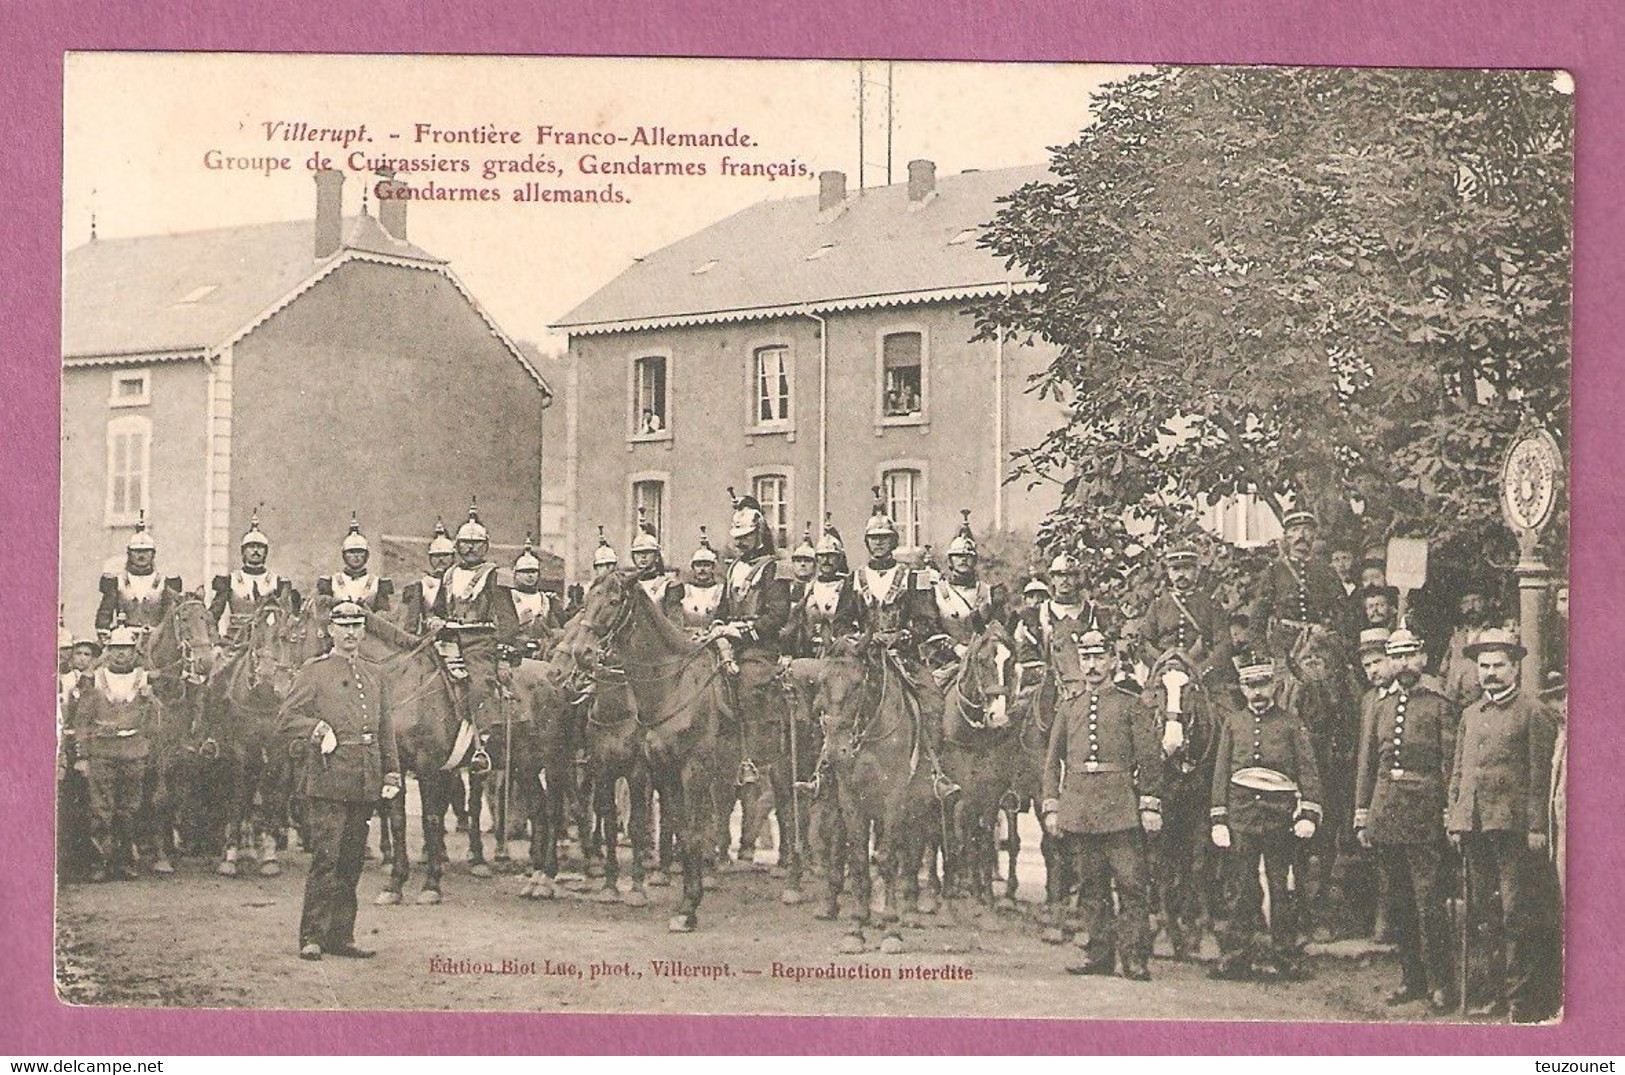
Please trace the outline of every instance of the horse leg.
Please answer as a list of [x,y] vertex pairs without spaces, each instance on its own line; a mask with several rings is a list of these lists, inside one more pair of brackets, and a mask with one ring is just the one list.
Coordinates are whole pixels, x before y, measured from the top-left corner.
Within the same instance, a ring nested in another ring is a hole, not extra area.
[[482,828],[486,782],[486,774],[471,771],[468,776],[467,799],[467,827],[469,871],[472,876],[486,878],[492,876],[492,870],[485,861]]
[[692,761],[685,765],[673,767],[661,782],[663,809],[678,828],[684,875],[682,897],[675,912],[668,921],[668,930],[672,932],[690,932],[697,928],[697,911],[703,897],[703,861],[707,835],[702,822],[704,812],[700,805],[705,793],[705,776]]
[[779,860],[784,869],[785,883],[779,900],[786,905],[798,905],[805,899],[802,889],[803,859],[803,820],[800,801],[794,788],[795,774],[789,769],[789,759],[785,758],[773,767],[771,774],[779,836]]
[[592,898],[598,902],[614,902],[618,900],[619,861],[618,857],[619,819],[616,803],[616,790],[620,781],[620,776],[611,776],[600,782],[596,790],[595,808],[602,822],[604,843],[603,884]]
[[278,745],[274,735],[268,735],[265,747],[265,765],[263,769],[260,834],[261,855],[259,871],[262,876],[277,876],[282,872],[277,853],[286,846],[288,806],[291,797],[290,760],[287,749]]
[[869,857],[870,835],[870,819],[862,815],[854,795],[852,803],[842,794],[842,815],[846,841],[847,866],[852,882],[852,926],[840,943],[839,951],[849,954],[861,953],[867,948],[864,930],[870,925],[872,897]]
[[650,851],[652,799],[647,764],[638,759],[633,765],[629,779],[631,810],[629,820],[629,828],[631,843],[631,886],[622,901],[630,906],[641,907],[647,905],[648,899],[645,887],[646,857]]
[[422,810],[422,824],[424,839],[425,877],[423,887],[415,900],[421,904],[432,904],[442,902],[441,877],[448,858],[446,849],[445,814],[450,803],[463,792],[459,774],[432,770],[425,774],[420,774],[419,785]]
[[[381,850],[390,867],[390,875],[385,887],[373,901],[378,905],[394,905],[402,902],[402,891],[409,878],[410,866],[406,835],[407,822],[405,788],[400,793],[385,802],[380,813],[382,837]],[[403,771],[409,767],[403,758],[402,765]],[[423,780],[419,777],[420,797]]]
[[1018,865],[1021,843],[1018,829],[1021,813],[1014,809],[1003,809],[1006,826],[1006,847],[1007,853],[1004,895],[999,904],[1001,909],[1012,910],[1016,909],[1016,900],[1018,888]]

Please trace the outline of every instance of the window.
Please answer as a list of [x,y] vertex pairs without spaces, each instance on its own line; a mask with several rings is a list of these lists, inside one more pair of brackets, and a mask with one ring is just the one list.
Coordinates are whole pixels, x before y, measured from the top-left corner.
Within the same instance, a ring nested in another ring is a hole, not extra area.
[[923,338],[921,332],[892,332],[882,338],[882,414],[884,419],[915,421],[924,419]]
[[912,468],[899,468],[884,471],[881,483],[887,511],[896,524],[899,532],[899,545],[903,548],[918,548],[924,543],[922,502],[924,489],[923,471]]
[[150,371],[144,370],[113,370],[110,388],[109,405],[114,408],[150,405]]
[[629,530],[635,536],[637,532],[640,508],[643,518],[653,530],[657,538],[661,538],[663,531],[664,501],[665,482],[657,478],[634,481],[632,488],[632,515]]
[[753,353],[753,373],[754,395],[753,423],[760,427],[786,427],[791,421],[791,374],[789,349],[784,346],[769,346],[756,349]]
[[776,473],[758,475],[752,479],[752,493],[760,504],[766,520],[772,531],[776,548],[785,549],[789,546],[790,526],[790,483],[787,475]]
[[107,525],[130,525],[136,521],[139,513],[148,507],[148,477],[150,461],[151,421],[144,416],[131,415],[111,420],[108,425],[107,443],[108,447],[106,517]]
[[667,357],[662,355],[639,357],[634,364],[633,379],[633,437],[656,438],[669,436],[668,384]]

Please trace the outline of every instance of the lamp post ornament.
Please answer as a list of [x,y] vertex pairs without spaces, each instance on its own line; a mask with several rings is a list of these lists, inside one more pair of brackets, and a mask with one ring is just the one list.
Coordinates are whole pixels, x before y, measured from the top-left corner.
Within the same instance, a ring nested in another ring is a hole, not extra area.
[[1502,467],[1500,491],[1504,517],[1519,543],[1519,560],[1515,570],[1518,579],[1520,629],[1526,653],[1522,670],[1525,688],[1539,692],[1542,682],[1544,592],[1551,585],[1550,570],[1540,556],[1540,539],[1554,512],[1565,475],[1563,453],[1549,430],[1531,424],[1521,431],[1510,446]]

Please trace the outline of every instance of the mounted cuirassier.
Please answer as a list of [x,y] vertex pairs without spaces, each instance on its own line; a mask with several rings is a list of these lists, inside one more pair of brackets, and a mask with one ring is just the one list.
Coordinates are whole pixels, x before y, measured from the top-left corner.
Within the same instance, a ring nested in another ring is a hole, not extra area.
[[428,569],[420,578],[409,583],[402,590],[397,617],[401,626],[409,632],[420,635],[426,633],[426,622],[432,611],[445,573],[456,560],[456,548],[442,522],[437,520],[433,537],[428,544],[427,553]]
[[356,516],[353,512],[349,529],[341,544],[342,570],[336,574],[320,576],[317,581],[317,593],[336,602],[352,602],[371,612],[380,613],[388,610],[394,591],[394,582],[369,570],[370,548],[368,541],[362,533]]
[[1204,681],[1233,680],[1232,647],[1228,626],[1228,613],[1208,592],[1200,587],[1201,567],[1199,550],[1193,544],[1181,543],[1170,549],[1163,557],[1169,583],[1149,604],[1143,620],[1144,637],[1154,658],[1178,650],[1195,663]]
[[996,616],[992,588],[978,577],[978,551],[970,522],[970,510],[961,509],[962,524],[947,549],[948,572],[938,577],[933,586],[933,595],[942,630],[938,638],[941,642],[934,661],[939,667],[939,675],[952,676],[973,637],[982,626],[994,621]]
[[211,622],[219,628],[223,617],[230,613],[221,633],[230,642],[240,641],[243,632],[263,603],[273,599],[287,603],[296,612],[301,597],[289,581],[268,567],[270,540],[261,529],[257,509],[251,516],[249,528],[240,541],[241,568],[231,574],[215,576],[212,583],[213,596],[209,609]]
[[104,643],[115,626],[121,623],[142,636],[156,627],[171,610],[183,589],[181,577],[160,575],[155,566],[157,547],[146,527],[143,511],[138,519],[135,530],[126,545],[126,561],[124,569],[116,574],[104,574],[100,581],[101,598],[95,618],[95,626],[98,636]]
[[839,532],[827,516],[823,530],[815,549],[815,574],[793,608],[787,652],[796,657],[820,658],[835,655],[840,644],[851,639],[861,631],[864,615],[862,603],[847,565],[845,549]]
[[1055,639],[1064,634],[1079,634],[1091,628],[1104,629],[1106,621],[1102,607],[1086,599],[1083,592],[1080,563],[1070,554],[1062,551],[1053,557],[1048,567],[1048,596],[1032,607],[1021,609],[1014,630],[1018,663],[1029,666],[1048,663]]
[[[468,518],[455,534],[456,563],[445,572],[427,626],[437,639],[436,646],[458,691],[463,716],[477,730],[481,723],[481,713],[495,691],[500,647],[512,644],[519,634],[515,605],[506,587],[497,580],[496,565],[488,560],[489,532],[479,519],[477,507],[471,503]],[[490,761],[478,748],[473,758],[476,768]]]
[[666,618],[680,625],[683,621],[682,603],[685,586],[666,570],[659,538],[647,520],[644,510],[640,507],[638,511],[638,532],[630,548],[630,556],[638,577],[639,586]]
[[816,575],[816,547],[813,542],[810,521],[805,526],[802,540],[791,553],[791,571],[790,590],[792,605],[796,604],[804,597]]
[[724,589],[718,574],[719,559],[702,525],[699,544],[691,558],[689,579],[683,587],[681,602],[682,625],[692,632],[705,632],[716,622],[720,612]]
[[544,646],[560,626],[560,611],[553,595],[541,589],[541,562],[534,552],[530,536],[528,533],[523,548],[513,565],[513,586],[511,592],[518,628],[519,638],[524,647],[524,656],[534,659],[539,657]]
[[598,526],[598,541],[594,552],[592,564],[592,581],[595,582],[616,570],[620,564],[617,552],[607,540],[603,525]]

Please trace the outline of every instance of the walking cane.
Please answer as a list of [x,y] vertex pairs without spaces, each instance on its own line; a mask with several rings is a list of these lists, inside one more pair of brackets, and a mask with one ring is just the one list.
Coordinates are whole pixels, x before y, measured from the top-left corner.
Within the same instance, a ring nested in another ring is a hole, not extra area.
[[1459,977],[1458,1014],[1462,1017],[1466,1017],[1468,1006],[1469,961],[1469,910],[1470,882],[1467,855],[1463,846],[1459,858],[1459,888],[1458,893],[1459,909],[1457,917],[1458,941],[1458,973]]

